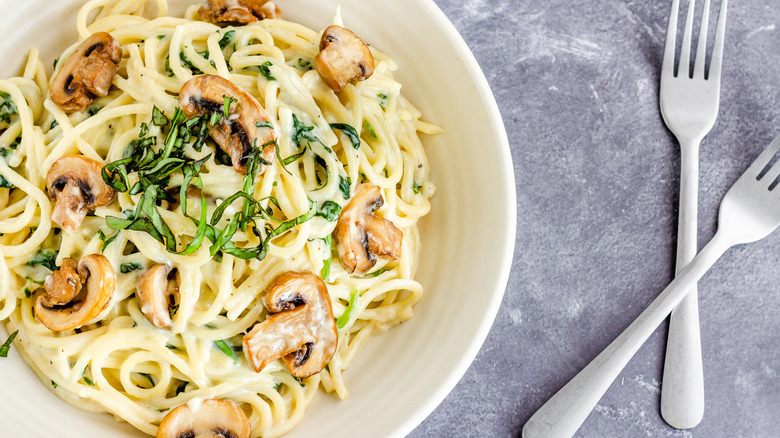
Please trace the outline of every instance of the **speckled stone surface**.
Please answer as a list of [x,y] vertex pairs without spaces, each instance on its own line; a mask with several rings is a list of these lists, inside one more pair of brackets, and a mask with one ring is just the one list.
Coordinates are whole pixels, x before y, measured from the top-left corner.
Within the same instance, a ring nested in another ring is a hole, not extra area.
[[[513,268],[503,303],[491,332],[472,366],[446,400],[409,436],[414,437],[519,437],[524,421],[615,338],[671,280],[674,271],[679,173],[679,147],[663,122],[658,107],[659,74],[671,1],[585,0],[435,0],[463,36],[482,67],[498,101],[509,136],[517,182],[517,237]],[[760,242],[732,249],[699,284],[706,402],[705,418],[696,428],[684,431],[671,428],[660,417],[660,391],[667,327],[662,325],[629,364],[580,429],[580,437],[778,437],[777,419],[780,412],[780,231]],[[756,156],[780,131],[780,1],[746,0],[729,4],[720,112],[715,127],[702,143],[699,214],[700,246],[716,232],[718,204],[728,188]]]

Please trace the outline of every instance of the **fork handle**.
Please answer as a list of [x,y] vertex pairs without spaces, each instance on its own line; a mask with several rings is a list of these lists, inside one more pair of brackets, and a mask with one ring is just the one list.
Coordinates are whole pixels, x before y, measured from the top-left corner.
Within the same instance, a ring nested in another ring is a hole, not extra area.
[[[703,418],[704,402],[703,367],[702,363],[698,308],[698,291],[694,284],[682,301],[671,313],[661,389],[661,414],[667,423],[678,429],[688,429],[696,426]],[[698,222],[699,139],[681,139],[681,170],[676,270],[678,274],[693,258],[698,250],[698,240],[697,236]]]
[[717,232],[714,237],[690,263],[639,316],[636,320],[588,365],[539,409],[523,427],[522,438],[565,438],[572,437],[625,366],[642,345],[683,298],[690,287],[702,277],[732,244],[723,234]]

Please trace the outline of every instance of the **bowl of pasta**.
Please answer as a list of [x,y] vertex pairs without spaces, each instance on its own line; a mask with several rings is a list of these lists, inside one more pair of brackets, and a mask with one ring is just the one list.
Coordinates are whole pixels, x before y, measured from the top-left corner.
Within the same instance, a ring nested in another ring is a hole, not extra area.
[[403,436],[417,426],[449,393],[474,359],[495,317],[508,279],[515,239],[515,187],[509,147],[497,106],[482,72],[457,31],[431,0],[202,0],[71,0],[7,3],[1,23],[0,112],[0,266],[0,374],[0,419],[4,436],[233,436],[237,437]]

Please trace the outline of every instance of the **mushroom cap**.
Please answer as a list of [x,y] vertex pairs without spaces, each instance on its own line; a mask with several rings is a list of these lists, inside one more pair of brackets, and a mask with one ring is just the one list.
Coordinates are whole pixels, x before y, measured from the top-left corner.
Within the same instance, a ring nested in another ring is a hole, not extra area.
[[206,4],[202,5],[199,11],[200,16],[206,21],[220,25],[240,25],[252,23],[259,20],[276,18],[283,19],[284,17],[280,8],[272,2],[268,0],[208,0]]
[[53,102],[59,106],[67,113],[71,113],[85,110],[95,98],[107,95],[122,55],[122,49],[118,42],[109,34],[105,32],[96,32],[82,42],[64,63],[52,82],[50,93]]
[[403,234],[390,220],[373,214],[374,211],[383,205],[383,200],[378,186],[373,184],[361,184],[356,187],[355,194],[350,201],[342,210],[334,230],[341,263],[349,273],[365,273],[375,265],[377,256],[390,260],[397,260],[400,256]]
[[325,83],[334,91],[341,91],[351,80],[365,80],[373,74],[374,66],[373,57],[369,49],[358,36],[349,30],[340,26],[332,25],[325,29],[320,41],[319,52],[315,59],[315,68]]
[[171,329],[172,325],[172,321],[169,309],[169,297],[178,293],[179,278],[177,269],[172,269],[166,264],[157,264],[143,272],[138,281],[136,290],[142,313],[154,326],[164,329]]
[[[234,99],[229,108],[229,118],[222,117],[218,123],[210,129],[210,135],[223,151],[230,155],[234,169],[241,174],[247,174],[247,156],[255,146],[262,148],[261,156],[267,162],[272,162],[274,155],[274,130],[268,127],[258,127],[257,123],[270,122],[268,115],[254,97],[226,79],[215,75],[200,75],[188,80],[182,87],[179,94],[179,103],[186,116],[191,117],[224,111],[225,96]],[[259,173],[263,171],[266,166],[261,166]]]
[[272,315],[257,325],[243,337],[244,352],[256,372],[260,372],[265,366],[276,359],[281,358],[292,375],[301,378],[305,378],[320,372],[331,359],[338,344],[338,333],[326,284],[317,276],[309,272],[296,272],[290,271],[278,275],[267,287],[265,296],[266,306]]
[[251,430],[250,423],[242,409],[235,403],[228,400],[209,399],[198,402],[192,400],[186,404],[182,404],[169,412],[163,419],[158,429],[157,438],[195,438],[200,437],[249,438]]
[[89,209],[109,204],[114,199],[115,191],[104,182],[101,176],[102,165],[96,161],[83,156],[72,155],[62,157],[54,162],[47,175],[47,188],[50,198],[56,202],[50,218],[68,232],[76,232],[86,216]]
[[44,326],[54,331],[68,330],[80,327],[96,317],[107,307],[115,289],[115,273],[110,263],[106,257],[100,254],[91,254],[81,258],[77,265],[78,276],[80,280],[79,285],[69,302],[58,304],[52,297],[62,297],[62,293],[55,289],[68,283],[68,279],[73,278],[73,259],[67,262],[63,261],[62,267],[48,278],[44,286],[46,293],[37,298],[35,306],[35,314]]

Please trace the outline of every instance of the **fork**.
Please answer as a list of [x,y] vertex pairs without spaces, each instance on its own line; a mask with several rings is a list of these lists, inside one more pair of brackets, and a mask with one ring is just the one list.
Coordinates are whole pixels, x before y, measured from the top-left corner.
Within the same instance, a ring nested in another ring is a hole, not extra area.
[[[661,74],[660,97],[660,107],[665,123],[678,139],[681,150],[681,169],[676,269],[677,273],[690,262],[698,250],[697,229],[697,206],[699,150],[701,141],[714,125],[718,113],[722,55],[727,4],[727,0],[721,3],[709,71],[705,78],[705,60],[710,4],[710,0],[705,0],[692,76],[690,70],[691,40],[696,0],[689,1],[677,75],[675,75],[675,59],[677,24],[679,0],[674,0],[669,19]],[[703,373],[699,326],[697,290],[695,284],[680,304],[671,314],[661,395],[661,414],[668,424],[680,430],[695,427],[701,420],[704,412],[704,396]]]
[[690,289],[731,246],[758,241],[767,236],[780,225],[780,189],[776,189],[776,180],[780,174],[780,160],[768,166],[780,149],[780,137],[776,137],[730,188],[721,202],[718,221],[718,230],[712,239],[678,274],[666,288],[639,316],[634,322],[588,365],[539,409],[523,427],[522,438],[563,438],[573,436],[607,390],[639,348],[682,300]]

